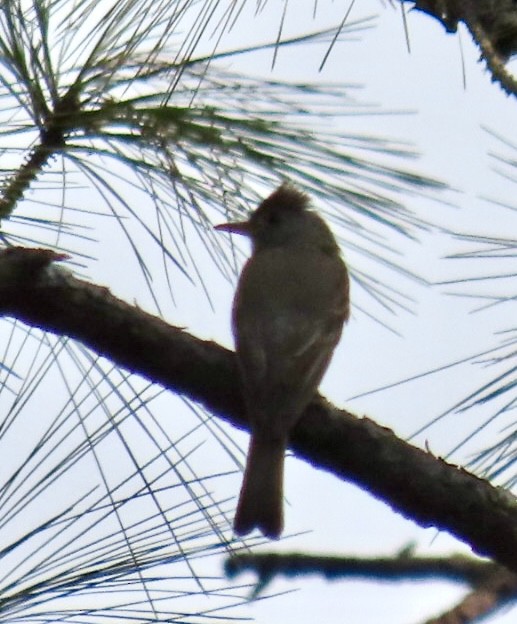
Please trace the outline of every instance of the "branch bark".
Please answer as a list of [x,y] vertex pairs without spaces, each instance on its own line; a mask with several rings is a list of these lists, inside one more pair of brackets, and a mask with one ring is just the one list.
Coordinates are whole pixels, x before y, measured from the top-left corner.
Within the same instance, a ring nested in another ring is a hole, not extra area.
[[494,563],[459,555],[447,557],[416,557],[403,551],[393,557],[366,558],[313,555],[302,553],[253,553],[245,552],[234,554],[225,561],[225,572],[231,579],[241,572],[250,571],[255,572],[258,577],[257,584],[252,596],[256,597],[276,576],[293,577],[314,574],[329,579],[363,579],[368,581],[379,580],[393,582],[433,579],[456,581],[470,586],[471,590],[452,608],[426,622],[426,624],[467,624],[478,621],[517,599],[517,575]]
[[439,21],[449,33],[456,33],[459,21],[464,23],[481,52],[494,81],[498,81],[505,92],[509,95],[517,96],[517,80],[506,68],[505,64],[513,55],[517,54],[517,7],[514,0],[401,0],[401,2],[410,2],[414,5],[414,9],[425,13]]
[[225,562],[225,571],[228,577],[233,578],[239,574],[250,571],[256,573],[260,580],[266,579],[270,582],[276,575],[288,578],[312,575],[316,575],[329,579],[349,579],[378,580],[398,582],[402,581],[429,579],[454,581],[475,587],[486,585],[492,578],[503,574],[511,576],[517,596],[517,576],[510,573],[503,567],[492,562],[462,555],[452,555],[448,557],[422,557],[411,554],[398,553],[391,557],[359,557],[316,555],[294,552],[265,552],[240,552],[230,555]]
[[[65,257],[47,250],[12,248],[0,252],[0,315],[17,318],[31,326],[77,339],[100,355],[107,357],[116,364],[197,401],[226,421],[239,428],[248,429],[243,402],[237,383],[238,376],[234,354],[216,343],[202,340],[114,297],[109,290],[75,278],[71,273],[56,266],[54,262]],[[397,438],[391,430],[381,427],[368,418],[359,418],[344,410],[337,409],[321,397],[316,397],[293,432],[290,445],[298,457],[345,480],[353,482],[424,527],[434,526],[449,532],[472,547],[477,554],[489,557],[517,573],[517,501],[510,493]]]

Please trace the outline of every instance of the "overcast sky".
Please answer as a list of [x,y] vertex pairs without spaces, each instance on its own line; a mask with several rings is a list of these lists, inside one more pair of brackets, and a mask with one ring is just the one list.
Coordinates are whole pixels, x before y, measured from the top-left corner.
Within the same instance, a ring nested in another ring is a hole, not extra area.
[[[272,70],[273,50],[225,60],[222,66],[252,75],[306,82],[316,80],[351,83],[350,92],[358,102],[380,105],[373,115],[353,115],[336,121],[336,129],[411,142],[422,155],[410,168],[448,183],[453,190],[425,198],[413,196],[402,198],[414,211],[447,228],[458,231],[514,237],[517,212],[495,206],[485,198],[515,204],[515,185],[497,174],[491,153],[513,155],[482,128],[486,127],[516,143],[514,104],[491,80],[466,32],[448,36],[438,23],[419,13],[410,13],[407,18],[411,51],[407,49],[400,10],[372,0],[363,0],[352,7],[350,21],[378,14],[371,27],[334,47],[322,71],[318,72],[328,44],[280,49]],[[373,391],[496,346],[499,339],[493,333],[511,327],[515,317],[506,306],[473,313],[479,302],[456,293],[494,294],[493,286],[478,282],[470,286],[427,286],[388,274],[379,267],[379,279],[396,279],[395,285],[412,296],[411,312],[378,313],[378,323],[359,310],[368,304],[356,283],[352,289],[352,316],[321,389],[332,402],[394,429],[400,437],[408,437],[473,391],[487,374],[486,366],[472,364],[459,366],[378,392]],[[298,534],[273,545],[275,549],[366,556],[391,556],[413,540],[419,555],[469,551],[447,535],[421,529],[364,492],[291,457],[286,465],[286,536]],[[263,624],[356,623],[417,624],[455,603],[465,590],[447,583],[408,583],[380,584],[302,579],[290,582],[275,580],[269,588],[270,593],[291,592],[277,598],[252,602],[237,611]],[[163,307],[163,316],[172,324],[185,327],[190,333],[231,347],[230,310],[236,279],[224,279],[208,260],[200,266],[211,295],[211,305],[199,287],[173,275],[181,296]],[[421,242],[401,241],[394,258],[432,283],[480,273],[494,274],[509,264],[451,261],[446,256],[475,248],[437,230],[422,234]],[[134,271],[129,248],[124,252],[113,243],[110,223],[94,234],[102,242],[95,250],[98,261],[85,260],[84,273],[94,282],[109,286],[116,295],[155,312],[141,275]],[[491,413],[488,409],[449,415],[413,440],[426,445],[437,455],[447,455]],[[221,49],[275,40],[284,4],[270,2],[257,17],[248,5],[235,29],[219,43]],[[345,9],[342,3],[301,0],[286,5],[284,36],[306,33],[341,22]],[[186,407],[166,392],[148,404],[167,428],[169,414],[174,410],[174,438],[193,425]],[[506,421],[502,419],[452,456],[459,463],[498,437]],[[223,460],[207,442],[210,452],[203,450],[191,460],[205,467],[205,474],[236,468],[227,456]],[[238,495],[240,474],[213,482],[214,497],[221,499]],[[36,440],[48,423],[33,424],[37,405],[17,442],[21,449],[30,433]],[[127,456],[113,448],[110,466],[113,478],[125,472]],[[344,257],[355,264],[362,259],[346,246],[346,234],[333,224],[335,233],[342,236]],[[494,624],[515,622],[516,609],[491,619]],[[223,561],[212,559],[202,567],[219,574]],[[248,436],[226,428],[245,450]],[[49,395],[44,403],[48,414],[59,401],[58,397]],[[155,250],[149,250],[149,264],[162,261]],[[135,453],[146,443],[134,432]],[[85,194],[86,209],[96,208],[95,201]],[[82,472],[81,484],[89,488],[90,474]],[[28,506],[26,520],[28,527],[35,516]],[[62,488],[76,489],[77,479]],[[248,254],[245,240],[236,243]],[[316,200],[314,209],[325,209]],[[208,438],[203,429],[199,440]],[[99,422],[106,416],[99,410]]]

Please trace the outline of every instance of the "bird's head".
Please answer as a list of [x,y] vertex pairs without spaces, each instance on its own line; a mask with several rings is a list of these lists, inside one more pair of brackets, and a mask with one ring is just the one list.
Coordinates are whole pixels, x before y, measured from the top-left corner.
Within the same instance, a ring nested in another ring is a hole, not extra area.
[[247,221],[226,223],[216,226],[216,229],[248,236],[252,242],[254,251],[278,246],[315,247],[331,252],[338,251],[338,246],[330,230],[324,221],[315,213],[309,209],[309,198],[289,184],[283,184],[262,202],[256,210],[252,213]]

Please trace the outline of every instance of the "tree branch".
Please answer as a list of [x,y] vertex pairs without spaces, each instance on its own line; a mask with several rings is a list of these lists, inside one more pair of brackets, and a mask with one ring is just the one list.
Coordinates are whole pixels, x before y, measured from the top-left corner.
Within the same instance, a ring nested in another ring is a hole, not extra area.
[[495,574],[484,583],[474,587],[456,606],[436,617],[429,620],[424,624],[467,624],[477,622],[486,618],[517,598],[517,577],[504,569]]
[[509,95],[517,96],[517,79],[506,69],[505,64],[517,51],[517,7],[514,0],[401,0],[401,2],[411,2],[416,10],[426,13],[441,23],[450,34],[456,32],[459,21],[463,21],[480,50],[494,81],[498,81],[505,92]]
[[296,577],[311,574],[321,576],[328,579],[353,579],[378,580],[394,582],[428,579],[449,580],[469,584],[472,589],[457,605],[442,614],[427,621],[426,624],[467,624],[489,615],[508,603],[517,599],[517,575],[494,563],[459,555],[447,557],[416,557],[402,552],[393,557],[360,558],[301,554],[303,553],[254,553],[242,552],[229,557],[225,563],[225,571],[231,579],[241,572],[252,571],[258,575],[257,585],[253,597],[262,591],[275,576]]
[[[100,355],[129,370],[199,402],[232,425],[248,430],[242,399],[236,381],[238,377],[234,353],[212,342],[200,340],[184,331],[117,299],[106,289],[75,278],[67,271],[52,265],[65,257],[47,250],[11,248],[0,252],[0,314],[17,318],[32,326],[77,339]],[[490,557],[517,573],[517,501],[510,493],[397,438],[391,430],[332,406],[321,397],[316,397],[293,432],[290,445],[298,457],[343,479],[357,484],[424,527],[433,526],[449,532],[470,545],[477,554]]]
[[[316,575],[332,580],[341,578],[392,581],[420,580],[424,579],[447,580],[463,583],[476,587],[486,584],[493,577],[502,573],[511,574],[503,567],[490,561],[459,555],[452,555],[448,557],[423,557],[402,553],[389,557],[360,557],[312,555],[306,553],[272,552],[239,552],[228,557],[225,562],[225,572],[231,578],[248,571],[256,573],[260,579],[264,578],[271,579],[276,576],[293,577]],[[515,587],[517,592],[517,576],[512,575]]]
[[17,204],[27,191],[32,183],[55,153],[65,148],[65,142],[67,135],[75,129],[79,118],[80,109],[75,87],[69,90],[63,97],[57,100],[53,111],[48,110],[45,104],[44,115],[39,128],[40,142],[31,151],[26,161],[20,167],[15,174],[3,182],[0,193],[0,218],[7,218],[12,212]]

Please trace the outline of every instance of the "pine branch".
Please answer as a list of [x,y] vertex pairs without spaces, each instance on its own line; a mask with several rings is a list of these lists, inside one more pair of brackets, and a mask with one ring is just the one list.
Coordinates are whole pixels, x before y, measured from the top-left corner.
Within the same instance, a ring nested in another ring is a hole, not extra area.
[[[461,555],[454,555],[447,557],[428,557],[414,556],[410,553],[402,552],[390,557],[362,557],[334,556],[289,552],[262,552],[240,552],[229,557],[225,563],[225,572],[231,578],[248,571],[256,573],[260,579],[266,578],[271,579],[275,576],[296,577],[311,575],[322,576],[327,579],[355,579],[393,581],[432,579],[447,580],[468,584],[474,587],[481,585],[506,569],[491,562]],[[517,577],[513,577],[517,589]]]
[[265,552],[255,553],[243,552],[232,556],[226,560],[225,569],[227,574],[231,579],[241,572],[250,571],[255,572],[258,577],[254,595],[258,595],[277,575],[291,578],[315,574],[328,579],[360,579],[371,581],[395,582],[428,579],[446,580],[467,584],[472,589],[454,607],[426,622],[426,624],[468,624],[493,613],[507,604],[517,599],[517,576],[503,567],[493,563],[461,555],[453,555],[449,557],[426,557],[412,556],[411,552],[403,551],[392,557],[376,557],[372,558],[316,555],[301,553],[285,553]]
[[[236,385],[237,371],[233,353],[215,343],[198,339],[184,331],[117,299],[106,289],[74,278],[69,272],[51,265],[54,260],[62,260],[64,256],[45,250],[11,248],[0,253],[0,314],[13,317],[40,329],[74,338],[118,365],[198,401],[221,418],[239,428],[247,429],[242,398]],[[517,573],[517,502],[509,492],[475,476],[397,438],[391,430],[332,406],[320,396],[308,408],[292,434],[291,447],[299,457],[345,480],[353,482],[424,527],[433,526],[447,531],[468,544],[480,555],[489,557]]]
[[438,20],[449,33],[455,33],[459,22],[463,22],[480,50],[494,81],[499,82],[503,90],[509,95],[517,96],[517,81],[506,68],[505,64],[513,55],[517,54],[517,8],[512,0],[400,0],[404,2],[412,1],[415,9],[425,13]]

